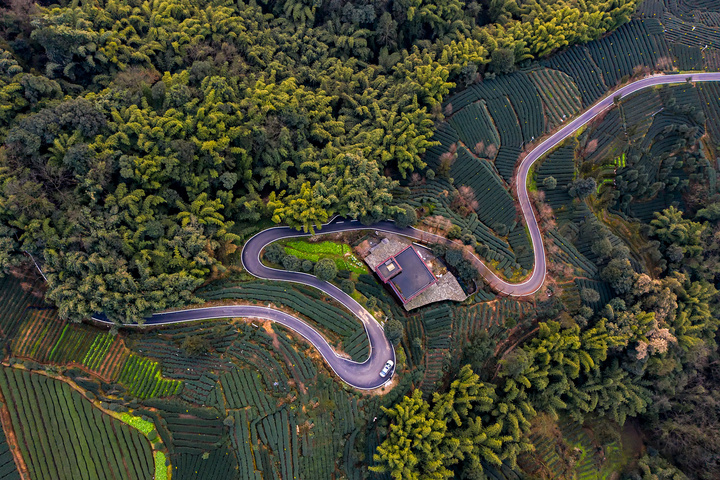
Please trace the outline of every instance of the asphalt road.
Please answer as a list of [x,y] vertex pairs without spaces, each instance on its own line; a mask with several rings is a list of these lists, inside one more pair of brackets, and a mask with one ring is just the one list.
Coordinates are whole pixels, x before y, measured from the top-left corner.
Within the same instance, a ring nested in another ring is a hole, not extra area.
[[[515,182],[516,192],[524,219],[528,228],[534,253],[534,269],[530,277],[522,283],[512,284],[500,280],[498,290],[513,296],[521,296],[533,293],[541,287],[544,281],[546,273],[546,258],[540,230],[529,197],[527,186],[528,175],[533,164],[544,155],[614,104],[614,99],[625,97],[643,89],[666,84],[684,83],[688,77],[694,82],[720,81],[720,73],[707,73],[684,74],[670,75],[654,75],[631,83],[607,95],[530,151],[522,160],[515,175]],[[495,287],[493,282],[488,282]]]
[[[385,336],[382,326],[357,302],[340,289],[309,274],[274,269],[261,264],[260,253],[265,246],[280,239],[311,235],[285,227],[276,227],[259,232],[246,243],[241,254],[243,264],[247,271],[258,278],[299,283],[317,288],[332,297],[351,311],[363,324],[369,337],[370,355],[365,362],[359,363],[337,355],[322,335],[300,319],[279,310],[266,307],[240,305],[201,308],[155,314],[146,320],[146,325],[161,325],[217,318],[238,317],[267,319],[281,324],[297,332],[309,341],[319,352],[338,376],[345,382],[358,389],[374,389],[389,381],[394,371],[384,379],[378,375],[387,360],[395,360],[395,351]],[[473,256],[468,257],[478,269],[488,284],[498,291],[511,296],[524,296],[534,294],[542,285],[546,275],[546,258],[540,230],[529,197],[527,186],[528,174],[533,163],[604,111],[612,106],[615,98],[629,95],[645,88],[666,84],[684,83],[686,78],[691,77],[693,82],[720,81],[720,73],[698,73],[683,75],[658,75],[645,78],[627,85],[609,94],[538,145],[522,159],[515,176],[516,192],[524,219],[528,228],[534,252],[534,267],[530,276],[521,283],[509,283],[495,275],[481,260]],[[401,228],[390,222],[381,222],[367,227],[354,220],[335,219],[316,231],[322,234],[355,230],[374,230],[402,235],[424,242],[448,242],[445,238],[412,228]],[[101,314],[93,318],[101,322],[110,323]]]

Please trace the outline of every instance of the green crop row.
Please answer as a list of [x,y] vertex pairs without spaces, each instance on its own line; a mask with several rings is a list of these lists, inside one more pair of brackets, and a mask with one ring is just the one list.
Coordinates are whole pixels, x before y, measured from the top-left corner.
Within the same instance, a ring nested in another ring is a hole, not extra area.
[[[460,110],[452,116],[450,123],[457,132],[465,145],[481,157],[494,159],[494,155],[489,155],[493,153],[485,148],[493,144],[496,153],[500,143],[500,138],[496,129],[488,112],[484,102],[480,101],[472,104]],[[480,143],[483,147],[482,150],[476,149]]]
[[602,76],[597,68],[593,65],[593,61],[586,47],[582,46],[576,46],[550,58],[542,63],[545,66],[566,73],[575,83],[581,93],[583,106],[587,107],[603,95],[608,88]]
[[109,334],[101,334],[96,337],[82,361],[82,364],[91,369],[95,369],[101,366],[99,364],[105,356],[109,350],[115,337]]
[[662,58],[670,58],[669,48],[663,34],[663,28],[656,19],[647,19],[643,20],[634,20],[620,27],[613,33],[612,38],[606,37],[589,43],[585,46],[573,47],[541,63],[546,66],[564,72],[572,78],[582,94],[584,106],[588,106],[603,95],[611,87],[617,84],[623,77],[631,75],[635,67],[644,65],[655,69]]
[[263,418],[259,424],[257,430],[260,440],[267,445],[278,457],[280,464],[280,478],[287,479],[297,479],[299,467],[299,449],[294,418],[287,408],[284,408],[280,411]]
[[244,363],[253,367],[253,370],[260,373],[267,390],[276,393],[284,392],[288,390],[287,381],[287,377],[283,368],[277,360],[264,348],[251,343],[244,342],[233,347],[230,352],[232,356]]
[[[487,246],[494,259],[501,260],[506,257],[514,263],[514,255],[508,243],[493,232],[487,224],[497,226],[490,222],[500,223],[491,215],[498,213],[486,208],[479,208],[479,212],[482,217],[482,222],[476,212],[472,212],[467,216],[459,214],[451,208],[451,200],[446,192],[453,191],[455,187],[443,178],[437,177],[432,181],[414,188],[412,196],[406,196],[400,191],[395,198],[396,203],[406,203],[417,208],[431,208],[433,216],[424,218],[424,223],[443,229],[447,228],[444,219],[436,223],[432,220],[444,217],[460,228],[473,234],[477,241]],[[476,171],[478,165],[468,162],[466,149],[462,146],[458,151],[459,156],[449,174],[458,181],[462,178],[464,184],[473,188],[479,207],[485,204],[492,204],[493,199],[489,197],[481,198],[482,192],[478,190],[478,184],[482,188],[481,181],[492,182],[493,178],[503,190],[502,182],[490,162],[470,156],[475,161],[480,161],[484,163],[480,165],[481,169]],[[504,198],[501,203],[506,204],[508,199]],[[508,227],[513,227],[515,222],[511,219],[513,223]],[[491,258],[483,254],[484,258]]]
[[140,417],[131,414],[126,412],[120,415],[120,420],[142,432],[146,437],[151,431],[155,429],[154,423],[149,421],[144,420]]
[[701,95],[703,108],[705,112],[708,126],[708,132],[711,137],[716,143],[720,143],[720,89],[717,84],[711,82],[707,84],[698,84],[698,90]]
[[273,325],[273,329],[275,330],[277,339],[280,341],[280,352],[284,354],[286,358],[290,363],[290,368],[293,372],[293,376],[298,380],[302,382],[312,378],[317,374],[317,370],[311,360],[304,355],[298,352],[289,339],[276,325]]
[[[230,354],[239,360],[252,366],[256,372],[260,372],[267,390],[274,393],[283,393],[288,391],[288,378],[284,368],[272,353],[273,349],[272,342],[266,343],[259,345],[251,342],[246,338],[242,338],[235,342],[229,351]],[[258,336],[254,339],[262,342],[263,338]]]
[[[149,435],[151,432],[156,431],[154,422],[144,420],[140,417],[139,417],[126,412],[119,415],[118,419],[124,423],[131,426],[142,433],[146,437],[150,438]],[[155,464],[155,475],[154,480],[167,480],[168,476],[168,468],[166,464],[166,457],[163,451],[154,451],[153,457]]]
[[[13,336],[21,321],[25,315],[28,307],[35,304],[45,305],[31,294],[31,290],[26,291],[21,286],[21,282],[27,279],[18,279],[10,275],[0,279],[0,328],[4,337],[9,338]],[[36,286],[32,284],[33,289]]]
[[198,409],[196,413],[203,416],[203,418],[192,416],[192,413],[185,411],[179,414],[175,413],[168,413],[164,415],[167,428],[171,435],[175,452],[180,453],[201,454],[206,451],[216,448],[223,435],[224,427],[221,419],[217,414],[217,410],[209,409]]
[[168,480],[168,468],[166,465],[166,458],[165,454],[161,451],[154,451],[155,473],[154,480]]
[[471,187],[478,203],[478,216],[481,221],[492,228],[496,224],[501,223],[509,227],[515,226],[516,212],[513,199],[488,161],[475,158],[468,153],[464,148],[459,148],[458,157],[453,166],[450,174],[459,183]]
[[17,437],[21,455],[25,461],[31,478],[35,480],[74,480],[80,478],[132,479],[143,480],[152,477],[153,465],[150,444],[138,431],[101,412],[67,384],[39,375],[11,368],[0,368],[0,388],[7,403],[13,429]]
[[48,309],[39,310],[33,309],[28,309],[22,325],[18,333],[13,342],[12,350],[15,355],[32,358],[40,362],[47,361],[48,352],[55,343],[63,327],[63,323],[57,317],[57,311]]
[[548,119],[552,126],[557,126],[567,120],[581,109],[582,105],[580,93],[577,87],[565,73],[555,70],[545,68],[531,71],[530,75],[534,82],[546,108]]
[[333,427],[335,432],[344,436],[352,432],[355,428],[355,422],[358,418],[358,401],[357,397],[350,395],[343,391],[335,389],[332,393],[332,399],[336,407],[334,418]]
[[517,320],[531,314],[533,308],[528,304],[509,299],[501,298],[495,301],[477,304],[470,306],[457,306],[454,311],[453,335],[458,338],[455,341],[460,342],[482,331],[492,331],[493,329],[500,328],[504,329],[505,320],[511,316]]
[[68,324],[64,328],[58,340],[48,356],[49,361],[59,363],[65,363],[75,361],[80,361],[84,358],[88,351],[92,342],[91,340],[92,336],[85,331]]
[[233,479],[242,478],[243,480],[250,479],[254,479],[254,477],[238,477],[237,464],[234,454],[225,445],[220,448],[213,448],[205,452],[193,453],[182,453],[173,457],[173,480],[208,480]]
[[453,314],[452,309],[446,305],[442,305],[431,309],[423,311],[422,317],[429,348],[448,348],[450,344],[450,337],[452,332]]
[[119,382],[126,386],[130,394],[142,399],[160,396],[169,396],[179,393],[183,385],[183,381],[163,378],[158,363],[146,358],[131,355],[126,361],[121,372]]
[[233,415],[235,420],[231,438],[233,447],[237,454],[240,474],[240,478],[251,480],[260,480],[262,477],[261,473],[255,470],[255,466],[253,454],[250,444],[249,417],[247,408],[242,410],[235,411]]
[[191,403],[198,404],[205,404],[209,402],[215,392],[215,388],[219,379],[218,375],[212,372],[204,371],[199,378],[192,374],[186,375],[191,379],[186,379],[184,387],[182,391],[181,398]]
[[588,259],[577,250],[572,243],[553,230],[549,231],[549,235],[555,245],[559,247],[561,251],[561,258],[575,267],[584,270],[591,278],[597,275],[598,271],[597,266]]
[[230,409],[236,409],[254,406],[263,416],[275,410],[275,403],[274,399],[266,394],[263,386],[260,380],[261,376],[259,372],[252,372],[246,369],[240,369],[236,368],[224,374],[219,378],[227,401],[227,407]]
[[[659,94],[654,90],[638,92],[621,102],[619,111],[623,120],[623,127],[629,141],[633,143],[643,138],[653,122],[655,115],[663,110],[663,104]],[[624,162],[618,162],[617,159],[609,165],[612,169],[624,167]]]
[[352,335],[360,325],[353,317],[341,309],[329,303],[310,298],[288,285],[284,285],[260,283],[249,283],[234,287],[219,290],[203,295],[207,299],[213,299],[236,298],[264,302],[281,303],[313,320],[329,330],[343,337]]
[[301,435],[299,439],[302,445],[302,457],[300,457],[300,478],[308,478],[319,479],[332,478],[335,469],[336,447],[341,444],[341,436],[338,429],[334,428],[335,423],[329,414],[325,413],[315,418],[313,426],[305,435]]
[[363,361],[369,356],[369,341],[366,330],[361,327],[356,330],[354,335],[343,340],[343,348],[345,352],[350,355],[353,360],[358,361]]
[[355,429],[351,434],[346,443],[343,456],[345,473],[349,480],[362,480],[362,470],[356,467],[356,463],[358,463],[355,452],[355,442],[360,429]]

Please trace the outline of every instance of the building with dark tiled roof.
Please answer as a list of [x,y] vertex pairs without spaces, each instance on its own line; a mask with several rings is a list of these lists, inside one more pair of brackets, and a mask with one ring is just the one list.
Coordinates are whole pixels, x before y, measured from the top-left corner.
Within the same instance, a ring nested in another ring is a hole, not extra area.
[[398,253],[386,259],[375,267],[375,271],[383,282],[391,287],[403,304],[405,304],[414,298],[436,282],[436,278],[412,245],[410,245]]

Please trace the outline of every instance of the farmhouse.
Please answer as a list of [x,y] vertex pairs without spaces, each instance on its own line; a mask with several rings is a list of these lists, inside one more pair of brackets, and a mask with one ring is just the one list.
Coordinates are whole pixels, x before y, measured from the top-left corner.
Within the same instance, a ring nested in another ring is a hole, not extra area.
[[376,272],[383,282],[390,285],[400,300],[403,304],[407,303],[425,290],[437,280],[413,246],[410,245],[395,255],[388,258],[376,267]]
[[455,278],[440,261],[433,256],[428,250],[421,247],[417,247],[400,237],[389,234],[383,237],[376,236],[365,241],[359,253],[368,265],[378,276],[381,281],[390,288],[403,306],[408,311],[421,306],[444,300],[462,301],[467,297]]

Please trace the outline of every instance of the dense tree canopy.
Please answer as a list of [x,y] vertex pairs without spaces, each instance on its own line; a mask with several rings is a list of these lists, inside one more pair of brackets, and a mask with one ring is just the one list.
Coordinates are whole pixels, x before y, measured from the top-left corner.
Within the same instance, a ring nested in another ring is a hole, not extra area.
[[379,465],[370,469],[379,472],[388,472],[396,480],[415,479],[420,480],[457,478],[484,479],[483,462],[498,466],[505,460],[514,463],[517,452],[508,446],[518,442],[520,438],[503,432],[504,415],[494,408],[497,398],[494,385],[482,383],[468,364],[461,369],[447,391],[443,394],[435,393],[431,404],[423,399],[420,390],[416,390],[411,397],[405,397],[397,404],[385,411],[393,422],[388,437],[378,448],[375,458]]
[[[412,223],[412,213],[390,206],[395,181],[386,174],[403,177],[425,166],[421,156],[430,147],[434,121],[442,117],[440,104],[469,65],[481,73],[493,57],[498,70],[507,71],[511,62],[535,58],[572,43],[590,40],[626,21],[635,3],[631,0],[577,5],[560,0],[518,7],[513,4],[489,7],[452,0],[439,2],[398,0],[389,4],[315,2],[288,0],[244,3],[225,0],[129,3],[113,0],[24,9],[19,4],[3,14],[7,25],[0,60],[0,129],[4,147],[0,153],[0,260],[5,267],[17,263],[21,250],[41,258],[49,280],[49,297],[60,305],[62,316],[76,320],[101,310],[118,322],[137,321],[152,311],[186,303],[214,265],[233,253],[246,230],[263,217],[307,231],[338,213],[367,223],[394,217]],[[489,16],[499,23],[482,25]]]

